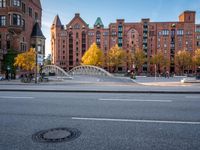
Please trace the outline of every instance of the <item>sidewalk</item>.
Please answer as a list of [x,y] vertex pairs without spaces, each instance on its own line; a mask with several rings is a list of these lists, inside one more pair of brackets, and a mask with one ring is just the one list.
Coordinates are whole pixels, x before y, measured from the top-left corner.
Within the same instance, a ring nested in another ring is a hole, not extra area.
[[[178,94],[200,94],[200,84],[187,84],[179,82],[177,81],[180,79],[175,79],[166,81],[166,79],[161,79],[154,82],[151,78],[146,78],[148,79],[139,79],[128,82],[110,82],[95,81],[95,82],[67,80],[63,82],[57,82],[37,83],[39,84],[31,83],[22,83],[18,80],[12,81],[1,81],[0,84],[0,91],[4,91],[29,92],[68,92],[99,93],[156,93],[163,94],[167,93]],[[137,83],[134,82],[136,81]]]

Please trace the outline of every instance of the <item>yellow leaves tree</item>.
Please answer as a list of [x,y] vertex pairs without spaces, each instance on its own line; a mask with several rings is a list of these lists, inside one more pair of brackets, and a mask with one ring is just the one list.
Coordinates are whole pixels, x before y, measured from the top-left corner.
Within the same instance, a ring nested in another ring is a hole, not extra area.
[[20,54],[19,53],[15,59],[14,67],[15,66],[16,66],[24,70],[28,71],[32,71],[35,67],[35,60],[36,62],[35,57],[36,54],[34,49],[32,48],[28,51]]
[[146,61],[146,57],[144,52],[141,50],[138,49],[134,51],[133,56],[133,63],[135,66],[135,67],[137,73],[139,68],[140,69]]
[[184,50],[182,51],[178,51],[175,55],[175,60],[176,64],[179,68],[180,72],[178,73],[184,74],[184,70],[189,69],[189,68],[192,64],[192,59],[191,55],[188,51]]
[[109,64],[106,64],[110,67],[112,67],[114,72],[116,71],[119,66],[124,64],[125,62],[126,64],[126,53],[123,49],[118,47],[118,45],[115,45],[115,46],[111,48],[108,52],[107,57],[107,63]]
[[87,65],[101,66],[103,64],[104,56],[102,50],[95,44],[97,43],[93,43],[90,47],[85,53],[82,58],[82,64]]
[[195,52],[195,54],[193,58],[193,60],[195,64],[195,65],[200,66],[200,49],[197,49]]
[[193,59],[193,63],[195,66],[195,71],[196,73],[199,72],[200,68],[200,49],[197,49],[195,52],[195,54],[192,59]]
[[169,64],[169,60],[168,62],[167,58],[165,58],[162,52],[158,52],[158,53],[154,55],[151,59],[151,64],[154,64],[156,67],[156,73],[158,69],[158,73],[162,72],[161,71],[161,66],[166,68]]

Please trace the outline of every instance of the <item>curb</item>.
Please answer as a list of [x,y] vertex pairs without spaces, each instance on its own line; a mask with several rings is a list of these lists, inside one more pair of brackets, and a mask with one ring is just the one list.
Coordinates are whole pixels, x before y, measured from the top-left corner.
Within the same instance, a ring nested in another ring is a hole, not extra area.
[[50,90],[52,89],[46,90],[30,89],[0,89],[0,92],[51,92],[68,93],[117,93],[115,94],[119,93],[136,94],[144,93],[149,94],[200,94],[200,91],[114,91],[98,90]]

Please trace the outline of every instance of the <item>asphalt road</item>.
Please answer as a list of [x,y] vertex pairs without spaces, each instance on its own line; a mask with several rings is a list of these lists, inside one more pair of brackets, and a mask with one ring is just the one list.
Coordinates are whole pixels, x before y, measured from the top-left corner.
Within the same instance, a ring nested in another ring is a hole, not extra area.
[[[0,92],[0,150],[200,150],[200,95],[168,94],[112,94],[68,93],[48,93],[36,92],[32,93],[26,92]],[[32,135],[39,131],[58,127],[77,128],[81,133],[80,137],[70,142],[56,143],[38,143],[32,140]]]

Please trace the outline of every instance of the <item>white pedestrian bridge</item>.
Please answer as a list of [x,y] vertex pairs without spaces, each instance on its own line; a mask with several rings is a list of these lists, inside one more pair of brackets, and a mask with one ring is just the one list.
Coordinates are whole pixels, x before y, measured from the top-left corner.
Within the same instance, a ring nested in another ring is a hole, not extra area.
[[57,76],[59,76],[72,77],[78,75],[97,76],[108,77],[112,77],[114,76],[105,70],[99,67],[88,65],[83,65],[75,67],[71,70],[67,72],[61,68],[55,65],[46,65],[45,67],[44,65],[42,72],[46,74],[47,76],[49,73],[53,73]]

